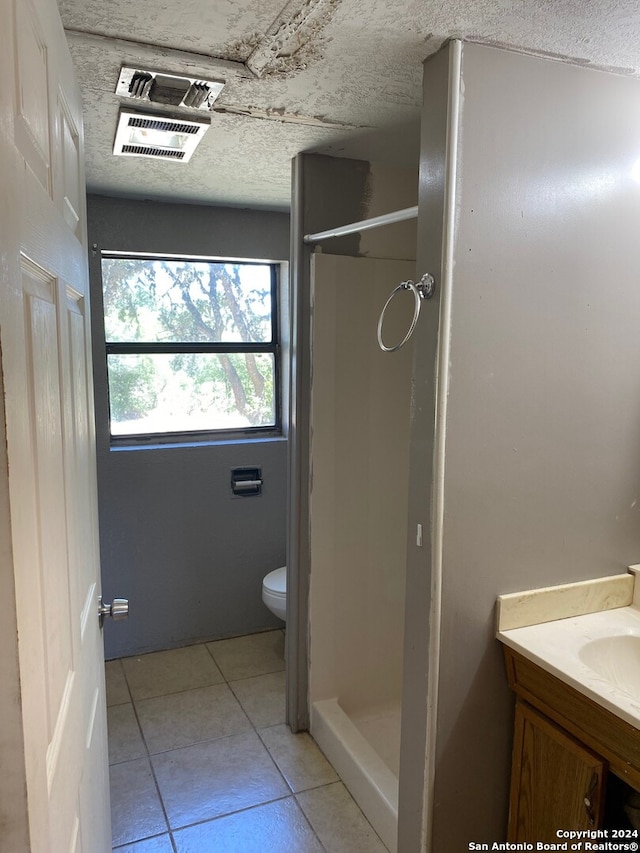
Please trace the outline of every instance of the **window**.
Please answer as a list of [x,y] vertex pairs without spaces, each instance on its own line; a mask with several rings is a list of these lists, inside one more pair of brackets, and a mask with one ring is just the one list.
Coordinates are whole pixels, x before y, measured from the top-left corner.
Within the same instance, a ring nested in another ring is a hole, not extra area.
[[178,439],[186,434],[195,439],[226,433],[277,433],[280,429],[279,363],[277,293],[278,265],[265,263],[102,254],[102,275],[111,436],[113,440]]

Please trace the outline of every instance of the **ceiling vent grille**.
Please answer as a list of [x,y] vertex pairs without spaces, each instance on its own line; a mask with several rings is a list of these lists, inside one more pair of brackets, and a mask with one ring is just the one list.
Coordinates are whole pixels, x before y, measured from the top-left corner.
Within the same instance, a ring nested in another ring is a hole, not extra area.
[[163,159],[184,163],[188,162],[204,134],[210,126],[210,120],[189,121],[161,116],[151,116],[122,110],[120,114],[113,151],[114,155],[123,156],[149,157],[156,159]]
[[132,115],[128,123],[129,127],[141,128],[163,132],[176,133],[197,134],[199,131],[199,125],[193,124],[187,124],[183,122],[173,122],[162,119],[148,119]]
[[151,71],[129,67],[121,67],[115,94],[121,97],[149,103],[209,111],[213,110],[214,103],[224,86],[224,81],[189,77],[178,74]]
[[123,145],[121,153],[137,156],[161,158],[177,160],[182,160],[185,155],[183,151],[169,151],[158,148],[130,145]]
[[134,98],[148,98],[150,88],[153,81],[153,77],[151,74],[144,72],[134,72],[127,90],[127,96]]

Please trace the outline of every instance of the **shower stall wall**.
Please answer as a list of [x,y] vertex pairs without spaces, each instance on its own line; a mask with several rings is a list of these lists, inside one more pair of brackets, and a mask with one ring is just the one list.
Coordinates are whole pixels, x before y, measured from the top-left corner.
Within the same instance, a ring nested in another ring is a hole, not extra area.
[[[640,135],[640,85],[638,79],[454,39],[426,62],[420,168],[416,271],[388,275],[378,297],[371,297],[381,263],[315,257],[313,417],[309,423],[308,247],[299,251],[303,235],[379,212],[351,204],[366,171],[361,162],[303,154],[296,161],[294,251],[298,329],[294,481],[292,569],[298,569],[298,635],[288,626],[289,647],[297,650],[298,706],[306,700],[307,579],[310,565],[312,730],[387,844],[394,849],[393,814],[396,783],[391,760],[368,737],[398,695],[402,618],[401,599],[406,592],[397,848],[404,852],[466,850],[472,841],[503,841],[507,822],[513,706],[494,629],[497,594],[612,574],[637,560],[640,538],[638,484],[640,477],[640,357],[637,229],[640,207],[636,168]],[[422,313],[413,343],[415,365],[411,382],[387,374],[406,353],[379,355],[374,340],[378,311],[396,281],[428,270],[437,278],[436,295]],[[408,455],[404,427],[410,392],[411,419]],[[409,467],[408,487],[394,482]],[[310,438],[314,483],[308,472]]]
[[[408,475],[412,345],[394,353],[383,353],[377,345],[376,330],[379,314],[391,290],[402,280],[415,278],[415,262],[314,254],[312,258],[312,361],[311,450],[312,484],[310,503],[311,568],[310,607],[310,675],[311,731],[390,850],[396,849],[404,616],[404,598],[407,537]],[[411,323],[414,299],[410,292],[398,294],[385,315],[384,340],[400,341]]]

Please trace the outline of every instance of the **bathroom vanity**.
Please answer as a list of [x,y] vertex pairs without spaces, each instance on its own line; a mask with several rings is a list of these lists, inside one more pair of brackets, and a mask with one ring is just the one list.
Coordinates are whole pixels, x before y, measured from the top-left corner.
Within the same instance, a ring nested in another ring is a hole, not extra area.
[[527,659],[505,647],[508,680],[517,697],[515,718],[508,840],[558,842],[558,829],[593,829],[605,826],[605,799],[609,774],[614,774],[632,788],[640,792],[640,731]]
[[[624,813],[623,804],[633,802],[634,792],[640,792],[640,610],[634,603],[634,572],[630,575],[522,594],[530,599],[503,596],[498,604],[498,637],[504,645],[508,683],[516,695],[508,840],[512,842],[544,842],[558,845],[568,840],[557,832],[608,829],[607,841],[637,840],[639,834],[633,810]],[[553,617],[541,623],[542,614]],[[595,606],[603,609],[588,613]]]

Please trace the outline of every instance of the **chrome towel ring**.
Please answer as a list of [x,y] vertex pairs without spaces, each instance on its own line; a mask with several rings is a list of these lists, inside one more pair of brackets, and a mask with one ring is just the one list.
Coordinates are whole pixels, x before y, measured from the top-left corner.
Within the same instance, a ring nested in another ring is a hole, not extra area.
[[[392,291],[383,308],[378,322],[377,331],[377,337],[380,348],[385,352],[395,352],[404,346],[410,338],[414,330],[420,313],[421,303],[422,299],[430,299],[433,295],[435,288],[435,279],[431,274],[425,273],[417,284],[413,281],[409,280],[402,282]],[[382,338],[382,329],[385,313],[395,294],[401,290],[411,290],[414,296],[415,304],[413,317],[409,328],[405,336],[398,344],[391,346],[385,345]]]

